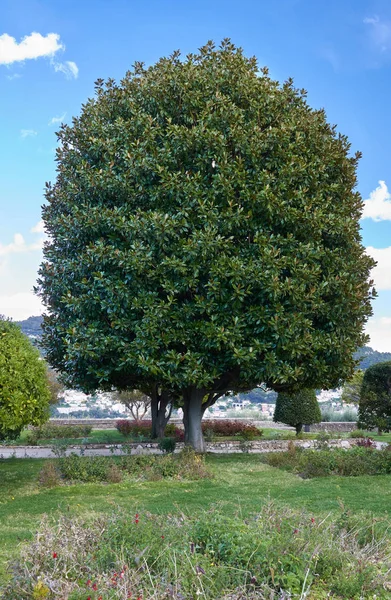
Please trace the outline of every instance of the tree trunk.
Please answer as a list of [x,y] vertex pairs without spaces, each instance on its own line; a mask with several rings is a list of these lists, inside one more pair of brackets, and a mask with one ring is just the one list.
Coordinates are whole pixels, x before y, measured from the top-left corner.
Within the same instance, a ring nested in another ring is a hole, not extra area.
[[164,391],[164,390],[159,393],[157,387],[152,391],[151,402],[152,435],[153,439],[164,437],[165,428],[171,416],[172,403],[167,413],[167,407],[170,403],[170,398],[169,393]]
[[296,435],[299,435],[302,431],[303,424],[301,423],[298,424],[297,423],[295,427],[296,431]]
[[184,416],[183,420],[185,429],[185,444],[191,446],[196,452],[205,453],[205,444],[201,424],[204,411],[203,406],[203,400],[205,396],[205,390],[196,388],[189,388],[183,395],[183,402],[184,400],[183,410]]

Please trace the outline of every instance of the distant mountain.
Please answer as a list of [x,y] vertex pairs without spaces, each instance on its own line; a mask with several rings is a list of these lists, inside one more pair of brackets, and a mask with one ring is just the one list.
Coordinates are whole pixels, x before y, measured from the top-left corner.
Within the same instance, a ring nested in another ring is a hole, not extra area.
[[360,360],[359,367],[360,369],[365,370],[369,367],[380,362],[391,361],[391,352],[379,352],[373,349],[368,346],[367,345],[354,354],[354,358]]
[[[379,352],[368,346],[366,346],[354,354],[354,358],[360,360],[359,366],[362,370],[366,370],[371,365],[386,361],[391,361],[391,352]],[[17,322],[17,323],[25,334],[32,338],[40,338],[42,334],[41,325],[43,320],[42,316],[32,316],[25,320]],[[267,402],[274,399],[273,392],[264,392],[259,389],[257,389],[246,395],[246,399],[256,402]]]
[[25,320],[16,322],[20,327],[23,333],[29,337],[34,338],[41,338],[42,332],[41,325],[43,321],[43,316],[32,316]]

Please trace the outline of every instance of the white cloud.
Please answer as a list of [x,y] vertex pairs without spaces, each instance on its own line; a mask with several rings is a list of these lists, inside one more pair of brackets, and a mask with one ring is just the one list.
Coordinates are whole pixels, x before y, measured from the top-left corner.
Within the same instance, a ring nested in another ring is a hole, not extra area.
[[15,320],[23,320],[29,317],[29,316],[42,314],[44,308],[39,298],[31,292],[22,292],[6,296],[0,296],[0,313]]
[[12,80],[17,79],[22,77],[21,74],[17,73],[13,73],[15,74],[9,75],[6,76],[8,80]]
[[42,221],[41,219],[34,227],[32,227],[30,231],[33,233],[43,233],[45,232],[43,219]]
[[22,139],[24,139],[28,137],[35,137],[38,133],[38,132],[32,129],[21,129],[20,131],[20,135]]
[[37,250],[41,250],[43,242],[43,238],[31,244],[26,244],[24,238],[21,233],[16,233],[12,242],[6,245],[2,245],[0,242],[0,257],[6,256],[11,254],[31,252]]
[[372,42],[376,48],[382,52],[388,51],[391,47],[391,24],[389,21],[385,21],[376,16],[365,18],[363,22],[370,27],[370,33]]
[[48,125],[53,125],[57,124],[62,123],[66,115],[66,112],[64,112],[61,116],[57,117],[52,117],[49,122]]
[[15,62],[19,62],[29,59],[36,59],[40,57],[50,57],[54,56],[56,52],[64,48],[60,41],[60,36],[55,33],[50,33],[44,36],[36,32],[34,32],[24,37],[18,44],[15,38],[5,33],[0,36],[0,64],[10,65]]
[[374,349],[378,351],[385,352],[391,352],[391,317],[386,317],[376,318],[372,317],[367,323],[366,332],[370,337],[370,341],[368,345]]
[[372,271],[371,275],[374,280],[376,290],[391,290],[391,245],[390,247],[382,248],[367,247],[366,249],[367,253],[377,261],[377,266]]
[[72,79],[72,78],[76,79],[78,76],[79,70],[75,62],[71,61],[66,61],[62,63],[59,63],[52,61],[52,64],[56,72],[60,72],[64,73],[67,79]]
[[385,182],[383,181],[379,181],[379,186],[373,191],[371,193],[368,199],[364,201],[364,206],[362,218],[370,218],[377,221],[391,220],[391,195]]

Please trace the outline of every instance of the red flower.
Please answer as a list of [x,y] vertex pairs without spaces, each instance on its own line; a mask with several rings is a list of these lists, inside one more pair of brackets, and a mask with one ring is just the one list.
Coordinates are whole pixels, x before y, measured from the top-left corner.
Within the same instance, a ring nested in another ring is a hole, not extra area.
[[296,529],[293,531],[293,534],[297,534],[299,531],[300,530]]
[[139,519],[136,518],[135,521],[136,525],[137,524],[139,523]]
[[162,535],[161,538],[164,539],[164,535]]
[[91,579],[87,580],[86,585],[88,588],[91,584],[91,580],[89,580]]
[[315,522],[315,518],[312,517],[311,519],[311,523],[314,524]]
[[92,588],[95,592],[97,589],[97,584],[95,583],[92,585]]
[[55,552],[54,551],[52,555],[53,559],[56,559],[57,557],[57,553]]

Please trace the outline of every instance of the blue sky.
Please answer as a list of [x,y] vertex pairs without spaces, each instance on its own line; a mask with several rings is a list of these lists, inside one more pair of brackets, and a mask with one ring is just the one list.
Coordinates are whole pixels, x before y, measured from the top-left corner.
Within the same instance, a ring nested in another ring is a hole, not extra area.
[[2,0],[0,4],[0,103],[1,125],[0,163],[0,313],[19,319],[42,311],[39,302],[31,292],[41,258],[42,232],[39,224],[44,182],[55,178],[54,152],[56,145],[55,131],[61,121],[69,122],[73,115],[79,114],[81,105],[93,92],[93,83],[99,77],[121,78],[136,59],[149,64],[179,48],[184,54],[194,51],[210,38],[217,42],[226,37],[244,48],[247,55],[256,55],[260,65],[268,65],[272,77],[282,81],[292,76],[298,88],[307,88],[309,103],[314,107],[325,107],[330,122],[351,139],[352,151],[360,150],[363,154],[359,169],[359,190],[366,201],[362,230],[364,244],[379,263],[373,274],[379,295],[374,304],[374,316],[367,325],[372,347],[391,352],[391,194],[390,106],[391,88],[391,3],[387,0],[332,0],[317,2],[310,0],[212,0],[194,2],[155,0],[143,3],[130,0]]

